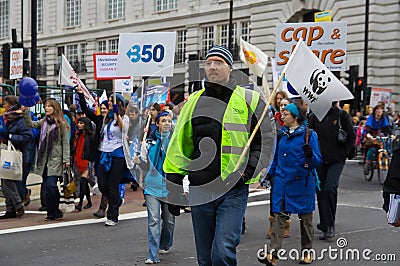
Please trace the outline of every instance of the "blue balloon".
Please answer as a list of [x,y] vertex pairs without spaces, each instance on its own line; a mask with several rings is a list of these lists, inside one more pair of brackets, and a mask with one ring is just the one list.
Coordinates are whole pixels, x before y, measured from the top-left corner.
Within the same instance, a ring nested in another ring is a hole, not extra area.
[[33,97],[38,91],[38,86],[37,82],[33,79],[29,77],[24,77],[20,82],[18,86],[19,88],[20,95],[22,95],[25,97]]
[[26,97],[22,95],[19,96],[19,100],[20,104],[27,107],[31,107],[37,104],[40,100],[40,96],[37,92],[34,96]]
[[299,95],[292,85],[288,82],[287,83],[287,88],[289,92],[293,95]]

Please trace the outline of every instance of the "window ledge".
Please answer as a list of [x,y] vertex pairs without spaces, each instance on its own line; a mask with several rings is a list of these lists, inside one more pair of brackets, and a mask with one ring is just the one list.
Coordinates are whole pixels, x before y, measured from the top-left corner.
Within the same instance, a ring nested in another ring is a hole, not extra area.
[[175,12],[179,10],[176,8],[173,9],[161,10],[157,11],[153,11],[153,14],[161,14],[171,12]]
[[105,20],[105,22],[112,23],[120,20],[124,20],[126,18],[124,17],[120,17],[118,18],[114,18]]

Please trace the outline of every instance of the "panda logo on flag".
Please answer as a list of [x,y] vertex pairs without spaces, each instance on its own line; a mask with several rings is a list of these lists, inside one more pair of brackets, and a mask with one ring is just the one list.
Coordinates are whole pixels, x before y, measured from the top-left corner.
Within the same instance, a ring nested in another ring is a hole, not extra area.
[[310,84],[312,88],[312,90],[315,94],[320,95],[327,89],[328,85],[332,80],[331,78],[325,70],[315,69],[317,70],[314,70],[310,78]]

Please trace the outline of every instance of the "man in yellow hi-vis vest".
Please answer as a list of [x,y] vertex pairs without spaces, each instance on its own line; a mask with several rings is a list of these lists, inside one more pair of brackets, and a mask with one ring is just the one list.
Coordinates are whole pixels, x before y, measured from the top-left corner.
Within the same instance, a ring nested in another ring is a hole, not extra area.
[[[233,57],[229,50],[222,46],[215,46],[207,52],[205,66],[206,79],[203,83],[203,89],[191,95],[183,107],[174,130],[163,167],[167,180],[169,209],[172,214],[179,215],[179,205],[190,205],[198,261],[198,265],[237,265],[236,248],[240,240],[242,227],[242,221],[245,212],[250,184],[258,181],[261,169],[267,165],[267,149],[271,153],[271,148],[266,145],[263,134],[270,131],[266,128],[268,120],[263,121],[255,136],[247,153],[242,161],[238,170],[234,171],[235,167],[262,112],[266,106],[258,92],[250,90],[237,86],[232,74]],[[190,184],[188,203],[184,201],[182,186],[182,180],[187,174]]]

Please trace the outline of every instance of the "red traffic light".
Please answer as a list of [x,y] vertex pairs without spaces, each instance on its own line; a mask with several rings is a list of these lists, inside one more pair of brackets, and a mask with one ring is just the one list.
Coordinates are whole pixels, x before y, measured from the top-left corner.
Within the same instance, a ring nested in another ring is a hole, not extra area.
[[357,78],[356,77],[355,83],[356,87],[362,87],[363,85],[364,79],[361,77]]

